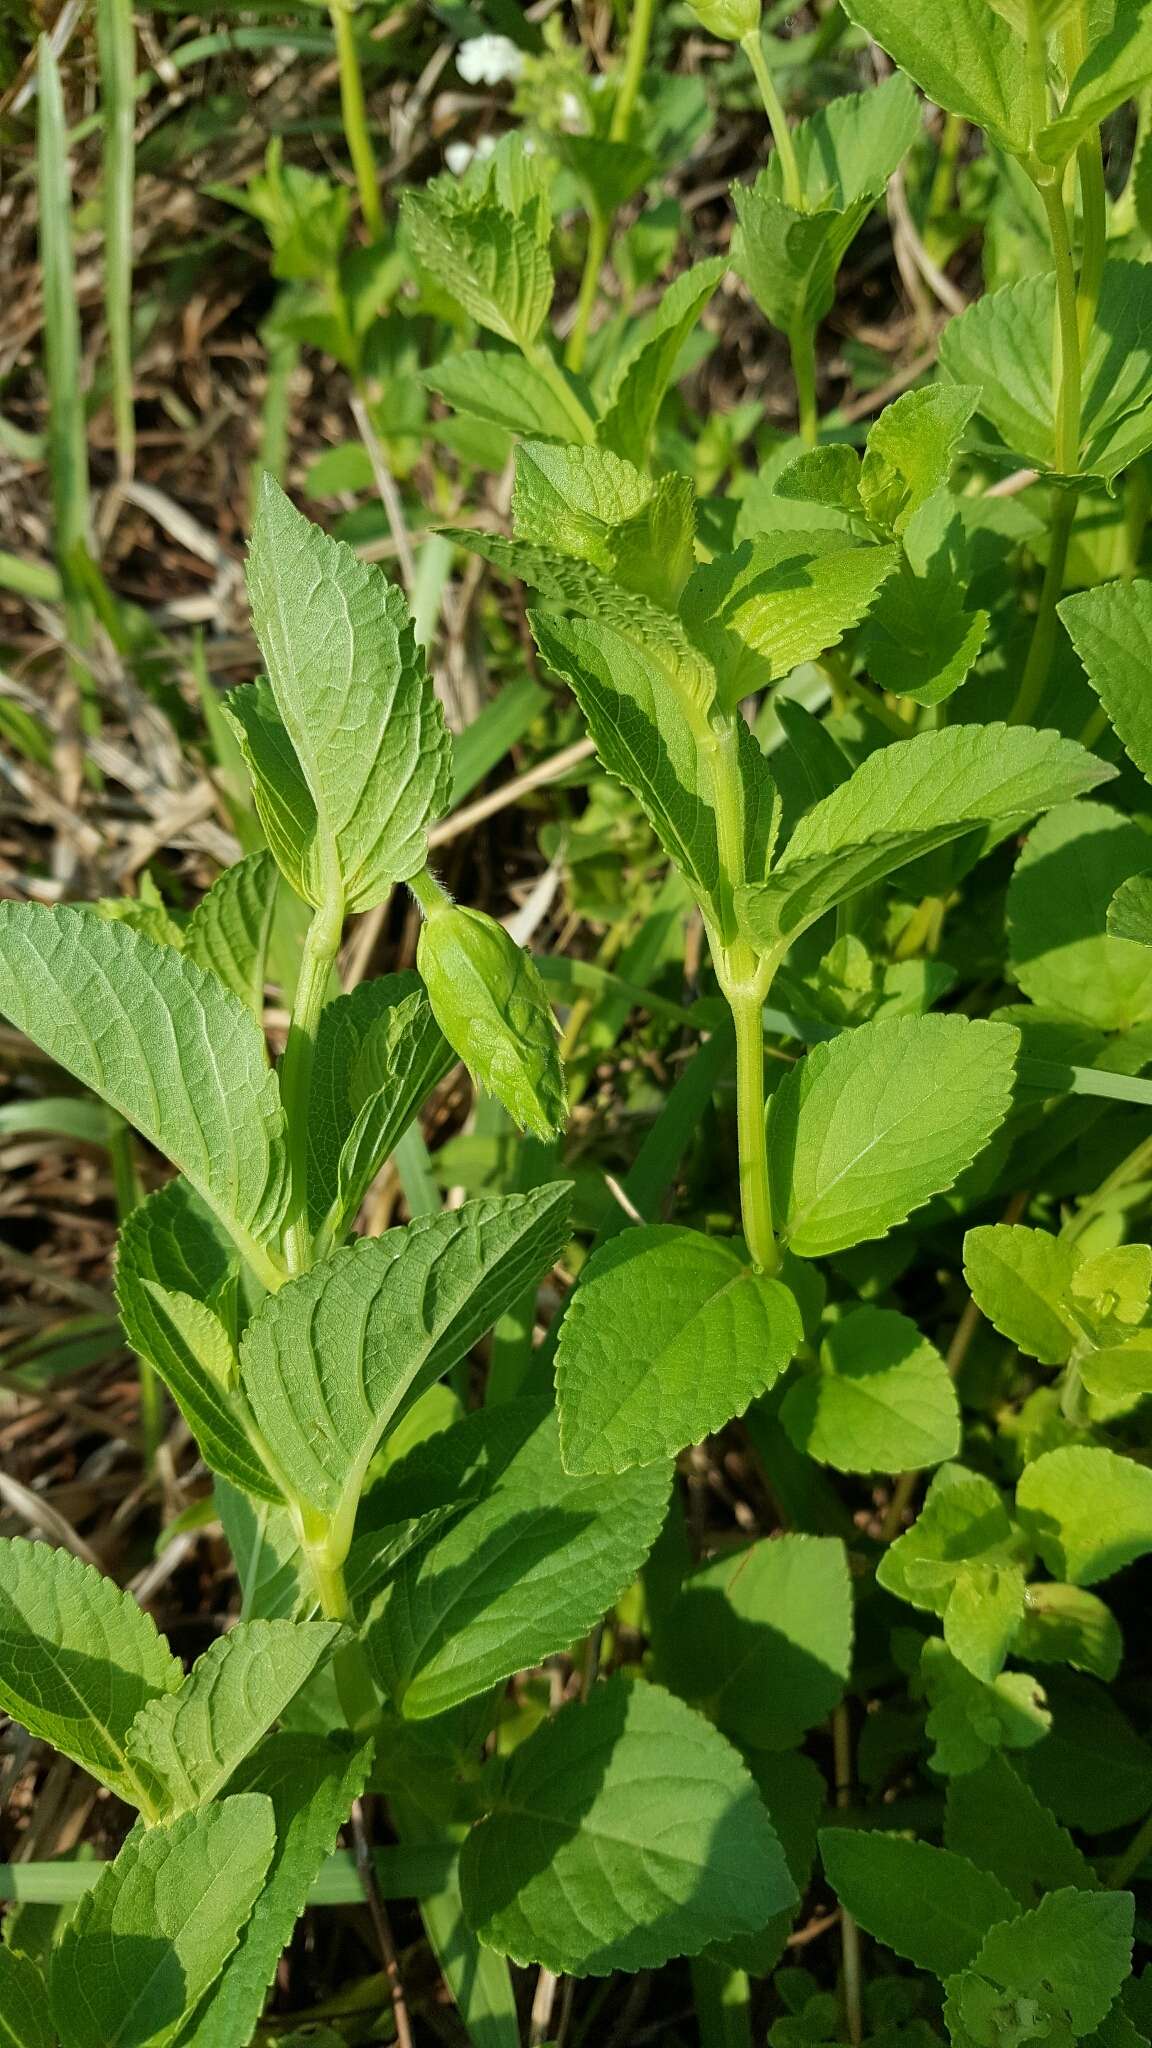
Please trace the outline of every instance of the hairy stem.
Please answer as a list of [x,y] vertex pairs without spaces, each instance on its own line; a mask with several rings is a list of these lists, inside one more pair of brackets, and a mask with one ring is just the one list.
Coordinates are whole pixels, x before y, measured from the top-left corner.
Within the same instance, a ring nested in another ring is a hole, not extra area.
[[765,54],[760,30],[756,29],[741,39],[741,46],[753,70],[779,157],[785,203],[796,211],[801,211],[803,198],[798,159],[786,116]]
[[356,180],[364,223],[374,241],[382,237],[384,228],[377,167],[369,129],[360,62],[353,21],[355,0],[330,0],[330,13],[336,41],[343,125]]
[[304,943],[290,1027],[280,1073],[280,1084],[287,1128],[291,1179],[290,1212],[284,1236],[284,1251],[289,1273],[305,1271],[311,1260],[312,1249],[307,1209],[308,1106],[317,1031],[341,937],[343,921],[343,901],[336,900],[315,910]]

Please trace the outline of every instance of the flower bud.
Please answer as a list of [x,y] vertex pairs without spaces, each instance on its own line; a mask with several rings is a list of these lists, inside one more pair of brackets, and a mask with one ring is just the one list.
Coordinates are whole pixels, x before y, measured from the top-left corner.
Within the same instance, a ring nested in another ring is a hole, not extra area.
[[483,913],[445,901],[430,912],[420,932],[417,961],[438,1026],[476,1080],[502,1103],[519,1127],[545,1140],[561,1131],[568,1111],[554,1021],[543,982],[531,957],[515,943],[501,925]]
[[761,0],[689,0],[689,5],[704,29],[710,33],[727,40],[738,42],[748,35],[758,33],[761,19]]

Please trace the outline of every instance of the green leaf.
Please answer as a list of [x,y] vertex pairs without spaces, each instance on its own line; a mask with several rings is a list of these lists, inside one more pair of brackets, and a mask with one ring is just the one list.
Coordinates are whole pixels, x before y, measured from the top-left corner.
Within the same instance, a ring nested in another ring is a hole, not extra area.
[[50,1978],[52,2005],[63,2048],[165,2048],[227,1962],[261,1888],[275,1848],[274,1814],[269,1800],[252,1795],[222,1801],[202,1813],[188,1814],[168,1828],[137,1829],[81,1902],[53,1954]]
[[760,34],[761,0],[689,0],[692,12],[708,33],[735,42],[750,34]]
[[184,932],[184,952],[199,966],[215,974],[260,1022],[263,1012],[268,948],[277,896],[278,877],[274,859],[266,850],[249,855],[223,872],[194,909]]
[[1110,901],[1107,912],[1107,929],[1111,936],[1152,948],[1152,874],[1142,874],[1131,877],[1121,884]]
[[100,1572],[66,1552],[43,1543],[0,1539],[0,1706],[32,1734],[52,1744],[129,1802],[148,1807],[149,1800],[128,1751],[128,1733],[138,1712],[152,1699],[174,1692],[183,1679],[182,1668],[139,1605]]
[[925,1728],[934,1747],[929,1759],[930,1768],[944,1775],[962,1774],[981,1768],[998,1749],[1029,1750],[1049,1736],[1051,1722],[1044,1691],[1028,1673],[1000,1672],[990,1683],[968,1670],[939,1638],[929,1638],[922,1649],[920,1682],[930,1706]]
[[786,464],[775,479],[775,494],[790,501],[833,507],[850,514],[863,515],[860,493],[861,459],[855,449],[843,442],[830,442],[804,451]]
[[964,1274],[977,1306],[999,1332],[1023,1352],[1047,1365],[1065,1364],[1080,1333],[1070,1310],[1071,1285],[1080,1256],[1073,1242],[1022,1225],[980,1226],[967,1232],[964,1243]]
[[831,1327],[820,1350],[820,1369],[795,1378],[785,1395],[779,1417],[798,1450],[843,1472],[901,1471],[938,1464],[956,1455],[960,1447],[960,1414],[954,1386],[941,1354],[907,1317],[890,1310],[864,1306]]
[[850,0],[848,16],[869,34],[937,105],[985,130],[994,142],[1011,153],[1022,153],[1029,145],[1029,102],[1024,45],[983,0]]
[[518,435],[544,437],[564,443],[572,440],[576,431],[572,412],[544,375],[516,351],[491,348],[484,350],[465,350],[445,357],[422,375],[422,382],[459,411]]
[[1065,1584],[1042,1581],[1029,1587],[1023,1620],[1014,1645],[1017,1656],[1028,1662],[1061,1662],[1109,1682],[1115,1678],[1123,1657],[1123,1637],[1113,1614],[1099,1598],[1085,1590]]
[[654,480],[605,448],[558,447],[537,441],[524,443],[517,449],[512,509],[515,534],[520,541],[542,543],[595,565],[609,578],[673,609],[695,562],[695,496],[690,479],[670,472]]
[[219,1982],[210,1990],[189,2027],[180,2036],[180,2048],[242,2048],[254,2035],[279,1958],[307,1901],[309,1888],[335,1844],[338,1832],[364,1786],[372,1758],[371,1741],[355,1748],[340,1740],[304,1734],[279,1733],[238,1772],[234,1793],[265,1795],[272,1803],[277,1844],[261,1893]]
[[672,380],[681,350],[728,266],[724,257],[697,264],[683,273],[668,287],[655,311],[634,324],[629,346],[616,371],[596,433],[600,444],[640,467],[645,464],[659,409]]
[[283,1115],[262,1032],[233,994],[187,957],[84,910],[0,903],[0,1010],[78,1080],[102,1097],[175,1163],[245,1251],[270,1240],[281,1219],[286,1185]]
[[[1014,456],[1045,471],[1055,468],[1056,435],[1049,364],[1056,326],[1054,273],[1043,272],[980,298],[943,330],[939,357],[944,374],[956,382],[981,387],[980,409]],[[1152,279],[1143,274],[1147,266],[1111,260],[1105,266],[1096,321],[1085,353],[1079,473],[1099,477],[1108,485],[1152,444]]]
[[1021,1757],[1019,1767],[1037,1794],[1066,1825],[1098,1836],[1142,1819],[1152,1801],[1152,1750],[1136,1731],[1107,1690],[1086,1677],[1071,1673],[1055,1672],[1045,1681],[1053,1709],[1051,1734],[1041,1744]]
[[417,944],[417,962],[437,1025],[477,1081],[501,1103],[519,1127],[545,1142],[562,1132],[568,1116],[566,1088],[559,1054],[558,1031],[541,976],[529,953],[486,913],[441,899],[425,918]]
[[[249,555],[249,589],[253,618],[285,736],[312,809],[311,832],[299,837],[286,873],[293,887],[313,905],[338,901],[349,911],[368,910],[426,863],[428,824],[444,810],[450,789],[451,744],[402,595],[383,575],[299,514],[275,483],[264,477]],[[256,799],[278,859],[282,859],[283,838],[268,818],[267,778],[242,719],[243,692],[229,699],[254,777]]]
[[979,400],[979,388],[936,384],[912,391],[885,408],[870,430],[859,478],[859,496],[864,514],[872,525],[891,535],[903,535],[912,518],[947,483],[965,431]]
[[804,1340],[796,1301],[783,1283],[751,1270],[728,1242],[670,1225],[628,1229],[594,1252],[569,1303],[560,1330],[556,1359],[557,1397],[565,1468],[574,1473],[618,1471],[675,1453],[715,1431],[776,1381]]
[[546,236],[541,239],[538,216],[530,210],[519,218],[499,204],[488,201],[469,206],[459,187],[452,191],[451,181],[438,180],[419,191],[409,188],[402,194],[402,222],[406,238],[420,266],[482,326],[522,348],[530,348],[540,332],[551,303],[554,283]]
[[1019,1545],[1002,1498],[991,1479],[952,1463],[935,1473],[914,1526],[887,1548],[876,1571],[879,1584],[916,1607],[943,1615],[956,1581],[972,1563],[1010,1564],[1017,1560]]
[[985,1937],[997,1923],[1012,1917],[1017,1901],[990,1871],[980,1869],[965,1856],[886,1832],[826,1827],[818,1837],[827,1876],[842,1905],[870,1935],[918,1967],[944,1977],[964,1968],[978,1951]]
[[1152,1470],[1104,1448],[1068,1446],[1044,1454],[1026,1468],[1017,1486],[1017,1511],[1052,1576],[1076,1585],[1090,1585],[1110,1576],[1152,1548]]
[[956,1575],[944,1613],[944,1638],[950,1652],[967,1671],[985,1683],[993,1683],[1002,1670],[1025,1611],[1026,1587],[1020,1566],[1009,1563],[988,1564],[975,1561]]
[[42,1974],[33,1961],[8,1945],[0,1946],[0,2043],[3,2048],[54,2048],[55,2038],[48,2011],[46,1988]]
[[1094,1871],[1068,1832],[1039,1800],[1007,1759],[997,1753],[977,1771],[949,1779],[945,1812],[945,1847],[993,1873],[1010,1888],[1020,1905],[1031,1906],[1039,1892],[1069,1885],[1092,1891],[1098,1882]]
[[1140,826],[1112,807],[1082,801],[1054,810],[1034,828],[1016,865],[1006,901],[1010,950],[1015,977],[1031,1000],[1053,1012],[1107,1031],[1128,1029],[1152,1018],[1152,955],[1143,947],[1106,931],[1107,910],[1118,885],[1148,861],[1149,838]]
[[873,1022],[813,1047],[789,1073],[772,1098],[768,1137],[774,1208],[782,1235],[796,1253],[810,1258],[883,1236],[934,1195],[945,1191],[978,1155],[1009,1109],[1018,1035],[1011,1027],[962,1017],[929,1015]]
[[851,1583],[843,1544],[831,1538],[789,1534],[759,1541],[710,1562],[691,1575],[671,1610],[659,1637],[657,1663],[661,1681],[703,1710],[733,1739],[757,1749],[784,1750],[798,1743],[808,1729],[819,1724],[842,1699],[851,1669],[853,1618]]
[[1092,48],[1071,79],[1059,116],[1045,124],[1035,139],[1035,152],[1044,163],[1061,167],[1082,139],[1094,133],[1115,109],[1139,91],[1152,77],[1152,9],[1138,0],[1136,5],[1123,6],[1111,28]]
[[1152,781],[1152,709],[1148,702],[1147,678],[1152,666],[1152,582],[1137,580],[1103,584],[1064,600],[1058,609],[1086,672],[1126,750],[1146,779]]
[[167,1822],[212,1800],[332,1650],[341,1634],[340,1626],[331,1622],[243,1621],[207,1648],[177,1690],[143,1705],[129,1730],[126,1747],[133,1773],[147,1786],[155,1812]]
[[241,1348],[241,1384],[262,1434],[305,1517],[329,1533],[336,1554],[346,1550],[365,1472],[384,1432],[416,1394],[450,1368],[559,1255],[567,1232],[568,1184],[551,1184],[524,1195],[482,1199],[348,1246],[267,1298],[247,1329]]
[[850,777],[802,818],[767,884],[740,891],[739,904],[743,924],[753,942],[766,947],[802,930],[832,905],[924,854],[986,824],[1005,829],[1108,778],[1108,768],[1077,745],[1052,733],[997,725],[953,726],[887,746],[868,756]]
[[453,1055],[436,1022],[419,976],[411,972],[360,983],[353,991],[325,1005],[318,1029],[308,1101],[308,1200],[313,1230],[325,1228],[328,1239],[338,1243],[352,1223],[373,1179],[429,1095],[453,1064]]
[[903,556],[898,573],[886,581],[865,624],[860,646],[864,662],[876,685],[924,704],[941,703],[958,689],[977,660],[988,631],[989,613],[969,610],[965,601],[970,575],[970,547],[955,500],[943,490],[913,514],[903,533]]
[[[572,1478],[562,1467],[555,1415],[548,1403],[517,1400],[471,1416],[417,1448],[375,1492],[373,1513],[393,1523],[458,1505],[465,1510],[434,1530],[430,1541],[405,1556],[370,1613],[366,1640],[376,1675],[407,1719],[423,1720],[475,1696],[583,1637],[631,1584],[658,1535],[667,1507],[670,1467],[662,1462],[620,1477]],[[468,1502],[478,1481],[483,1491]]]
[[[122,1227],[117,1250],[116,1283],[117,1301],[128,1342],[152,1365],[172,1393],[211,1468],[257,1498],[279,1502],[280,1490],[266,1469],[224,1384],[205,1368],[205,1344],[231,1343],[214,1307],[227,1309],[235,1282],[235,1262],[222,1230],[186,1180],[177,1178],[135,1208]],[[232,1353],[230,1378],[234,1381],[236,1365]]]
[[1002,1988],[1022,1996],[1044,1992],[1052,1996],[1069,2017],[1078,2040],[1102,2023],[1131,1968],[1134,1901],[1130,1892],[1066,1888],[1047,1895],[1033,1910],[1008,1919],[990,1930],[971,1962],[974,1970]]
[[845,546],[842,536],[782,533],[743,543],[735,555],[719,558],[695,571],[683,594],[681,614],[693,642],[703,650],[721,678],[720,702],[733,710],[742,697],[790,674],[795,668],[839,644],[846,632],[858,625],[897,561],[891,548]]
[[619,1677],[594,1687],[588,1701],[566,1707],[514,1752],[495,1809],[471,1831],[461,1856],[461,1882],[466,1915],[484,1941],[522,1963],[535,1963],[572,1976],[656,1968],[675,1955],[697,1954],[712,1941],[758,1931],[772,1914],[794,1904],[797,1896],[781,1848],[758,1795],[736,1752],[698,1715],[657,1687]]

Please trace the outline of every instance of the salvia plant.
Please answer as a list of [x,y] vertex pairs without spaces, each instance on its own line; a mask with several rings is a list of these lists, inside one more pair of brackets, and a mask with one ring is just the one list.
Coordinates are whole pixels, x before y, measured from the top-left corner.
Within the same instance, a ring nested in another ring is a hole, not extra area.
[[[308,1897],[361,1898],[378,1883],[361,1800],[382,1796],[391,1842],[432,1857],[420,1910],[471,2040],[491,2048],[525,2039],[509,1963],[567,1979],[646,1973],[685,1957],[704,2048],[805,2048],[840,2038],[878,2048],[1148,2047],[1152,1991],[1131,1965],[1152,1833],[1146,1678],[1123,1641],[1147,1626],[1133,1565],[1152,1551],[1152,1247],[1146,1237],[1152,1146],[1152,584],[1140,576],[1152,449],[1152,273],[1136,227],[1152,209],[1144,120],[1123,191],[1100,140],[1152,84],[1152,5],[1130,0],[844,0],[880,79],[793,124],[760,0],[697,0],[693,18],[762,100],[774,145],[755,181],[734,189],[731,253],[696,263],[630,310],[671,254],[662,207],[642,200],[700,111],[645,65],[655,9],[636,0],[621,63],[568,121],[556,109],[583,90],[559,34],[521,72],[522,130],[403,197],[398,239],[383,230],[370,147],[354,152],[373,247],[350,249],[348,193],[270,157],[238,202],[266,225],[285,292],[279,329],[322,340],[368,405],[380,367],[379,297],[405,289],[447,347],[420,373],[470,455],[513,447],[508,520],[440,525],[435,541],[528,588],[539,668],[570,693],[604,774],[559,855],[635,846],[656,908],[634,943],[591,964],[534,958],[503,924],[442,886],[428,838],[453,801],[453,746],[402,591],[262,480],[249,549],[248,592],[264,673],[224,700],[225,737],[250,777],[254,847],[183,917],[154,893],[79,907],[0,905],[0,1010],[176,1169],[122,1224],[115,1287],[127,1342],[176,1403],[210,1471],[240,1590],[240,1618],[185,1670],[138,1603],[92,1565],[46,1543],[0,1541],[0,1705],[104,1786],[136,1819],[47,1937],[18,1917],[0,1954],[0,2034],[17,2048],[244,2048]],[[854,243],[921,150],[925,100],[976,131],[1029,258],[945,326],[934,371],[860,425],[821,414],[818,340]],[[520,1144],[505,1183],[374,1236],[356,1233],[369,1188],[459,1062]],[[793,365],[796,421],[752,474],[677,392],[719,290],[744,293]],[[689,1046],[666,1101],[607,1184],[567,1125],[594,1073],[571,1016],[597,1001],[652,1018],[647,1050]],[[740,1418],[763,1512],[699,1554],[694,1448]],[[401,890],[419,907],[415,968],[340,990],[344,925]],[[584,208],[584,267],[562,347],[556,306],[557,180]],[[264,990],[302,933],[284,1053],[269,1061]],[[509,1683],[567,1655],[580,1678],[565,1704]],[[600,276],[611,253],[624,310],[599,318]],[[357,1870],[333,1855],[351,1825]]]

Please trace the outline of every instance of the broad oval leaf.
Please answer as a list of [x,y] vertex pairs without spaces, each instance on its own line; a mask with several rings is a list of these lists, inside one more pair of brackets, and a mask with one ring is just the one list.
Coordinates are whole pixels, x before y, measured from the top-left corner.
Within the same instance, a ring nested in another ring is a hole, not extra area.
[[183,1680],[183,1669],[138,1603],[100,1572],[66,1552],[44,1543],[0,1539],[0,1706],[32,1734],[51,1743],[130,1803],[147,1807],[152,1804],[128,1751],[128,1733],[137,1715],[150,1701],[175,1692]]
[[666,1461],[619,1477],[571,1477],[561,1465],[556,1419],[551,1405],[532,1400],[505,1403],[467,1418],[413,1451],[371,1495],[373,1517],[388,1524],[424,1517],[431,1537],[404,1556],[371,1611],[367,1626],[368,1651],[378,1678],[407,1719],[437,1715],[524,1670],[584,1636],[634,1580],[662,1526],[668,1502],[671,1468]]
[[312,904],[338,902],[349,912],[371,908],[426,863],[428,827],[447,804],[451,777],[451,744],[403,596],[382,574],[300,514],[270,477],[264,477],[249,555],[249,589],[254,623],[282,726],[274,788],[284,792],[270,816],[271,748],[276,743],[266,714],[256,721],[246,717],[249,695],[235,692],[230,702],[255,781],[257,801],[282,865],[286,838],[295,837],[288,879]]
[[1152,1550],[1152,1470],[1103,1447],[1069,1445],[1042,1455],[1026,1467],[1017,1487],[1017,1509],[1022,1522],[1054,1577],[1082,1587],[1096,1584]]
[[1107,931],[1107,912],[1118,886],[1147,863],[1152,842],[1141,826],[1110,806],[1083,801],[1052,810],[1032,831],[1016,864],[1007,898],[1009,947],[1014,975],[1031,1000],[1052,1012],[1107,1031],[1125,1031],[1152,1018],[1152,951]]
[[964,1272],[974,1300],[993,1326],[1026,1354],[1049,1366],[1066,1362],[1080,1334],[1069,1297],[1080,1254],[1072,1241],[1021,1225],[998,1224],[977,1227],[966,1234],[964,1246]]
[[955,1456],[960,1448],[960,1409],[952,1379],[938,1350],[908,1318],[894,1311],[868,1306],[852,1311],[830,1327],[822,1345],[819,1370],[796,1377],[786,1393],[779,1416],[797,1448],[812,1458],[846,1472],[900,1471],[935,1465]]
[[50,1975],[52,2005],[63,2048],[167,2048],[229,1958],[259,1893],[275,1849],[272,1802],[256,1794],[229,1799],[163,1827],[137,1828],[79,1905],[53,1953]]
[[1104,584],[1064,600],[1058,609],[1091,683],[1128,753],[1147,780],[1152,781],[1152,705],[1149,701],[1148,678],[1152,671],[1152,583],[1141,579]]
[[557,1395],[564,1466],[571,1473],[615,1472],[675,1453],[718,1429],[776,1381],[804,1340],[795,1298],[782,1282],[753,1271],[726,1241],[677,1227],[654,1225],[627,1230],[594,1252],[565,1311],[556,1352]]
[[109,923],[90,911],[8,903],[0,905],[0,1010],[62,1066],[114,1107],[178,1167],[247,1251],[271,1239],[282,1217],[287,1175],[282,1109],[261,1030],[233,993],[183,954],[142,937],[123,923]]
[[148,1788],[154,1809],[166,1822],[213,1799],[331,1651],[342,1633],[340,1625],[323,1621],[258,1620],[242,1622],[203,1652],[177,1690],[150,1701],[139,1711],[128,1734],[127,1749],[133,1771]]
[[483,1941],[521,1962],[581,1976],[659,1967],[673,1956],[697,1954],[712,1942],[759,1931],[771,1916],[795,1904],[797,1894],[778,1839],[743,1761],[718,1732],[681,1702],[656,1686],[618,1677],[594,1687],[588,1701],[567,1706],[515,1752],[494,1810],[467,1837],[460,1863],[464,1913]]
[[982,1150],[1010,1108],[1018,1035],[1010,1026],[962,1017],[929,1015],[869,1023],[816,1046],[787,1075],[771,1100],[768,1137],[774,1207],[782,1234],[800,1256],[814,1257],[884,1235],[930,1198],[947,1190]]
[[363,1477],[384,1431],[418,1392],[448,1369],[555,1260],[567,1238],[569,1184],[556,1182],[524,1195],[484,1198],[347,1246],[267,1299],[248,1327],[241,1346],[241,1387],[290,1496],[310,1521],[331,1529],[336,1546],[346,1551]]

